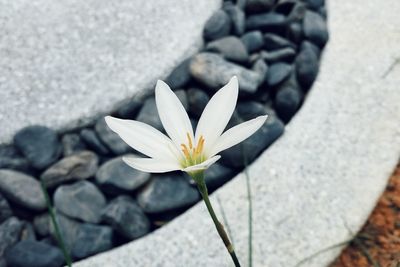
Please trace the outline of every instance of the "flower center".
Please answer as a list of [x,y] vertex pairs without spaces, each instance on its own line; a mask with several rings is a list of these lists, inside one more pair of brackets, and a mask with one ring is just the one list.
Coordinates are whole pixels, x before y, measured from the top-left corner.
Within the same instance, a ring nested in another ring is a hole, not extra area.
[[194,143],[189,133],[187,133],[188,144],[181,144],[181,149],[184,155],[184,158],[181,163],[183,167],[186,167],[202,163],[204,160],[203,149],[205,140],[203,136],[200,136],[196,146],[194,146]]

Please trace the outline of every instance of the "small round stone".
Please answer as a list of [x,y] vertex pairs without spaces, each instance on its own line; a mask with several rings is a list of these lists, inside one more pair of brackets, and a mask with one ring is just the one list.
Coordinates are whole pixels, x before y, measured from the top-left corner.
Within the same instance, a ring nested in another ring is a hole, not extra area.
[[96,133],[96,132],[91,129],[83,129],[80,133],[80,135],[82,139],[87,145],[88,147],[97,153],[101,155],[105,155],[109,154],[109,150],[105,145],[99,138]]
[[142,236],[149,232],[150,228],[150,223],[148,219],[141,209],[136,203],[133,199],[127,196],[119,196],[111,201],[103,211],[102,216],[102,221],[110,225],[117,232],[121,235],[130,240],[132,240]]
[[76,218],[85,222],[97,223],[100,221],[101,211],[106,205],[106,200],[104,196],[98,188],[93,184],[87,181],[81,181],[75,183],[71,185],[66,185],[58,187],[54,195],[54,204],[57,209],[64,214],[72,218]]
[[311,46],[303,46],[303,48],[297,56],[295,65],[296,67],[296,72],[297,78],[304,90],[308,90],[316,79],[319,69],[319,61],[318,57],[315,53]]
[[266,80],[269,86],[275,86],[277,85],[283,81],[289,76],[292,71],[293,67],[291,65],[284,63],[275,63],[269,67]]
[[114,193],[118,193],[126,191],[132,191],[140,187],[147,182],[151,178],[149,173],[142,172],[132,168],[122,161],[122,157],[118,157],[108,161],[102,165],[98,170],[96,174],[96,181],[101,187],[105,192],[113,194]]
[[69,156],[75,153],[80,151],[85,150],[86,146],[81,139],[79,135],[80,134],[76,134],[72,133],[74,134],[67,134],[63,135],[61,141],[63,148],[63,155],[64,157]]
[[250,53],[255,52],[263,48],[264,44],[264,38],[261,31],[250,31],[241,36],[241,39],[247,49],[248,52]]
[[200,196],[197,190],[190,186],[190,185],[181,175],[173,174],[168,174],[164,175],[156,175],[143,191],[138,194],[137,199],[139,204],[146,213],[160,213],[186,207],[198,201]]
[[60,155],[62,151],[62,147],[57,135],[55,131],[43,126],[36,125],[34,126],[25,127],[14,135],[14,144],[31,163],[33,167],[40,170],[45,168],[53,163],[57,160]]
[[130,146],[125,143],[119,136],[110,129],[106,123],[104,118],[100,118],[97,122],[95,126],[95,130],[101,140],[113,153],[117,155],[124,154],[132,150]]
[[6,261],[9,266],[16,267],[28,267],[26,266],[35,267],[61,267],[64,262],[64,258],[61,250],[56,247],[49,245],[45,243],[32,240],[25,240],[18,243],[10,249],[6,251],[5,256]]
[[81,180],[86,179],[92,177],[96,173],[98,166],[98,156],[94,153],[90,151],[82,151],[62,159],[58,162],[49,167],[41,176],[41,179],[47,187],[53,187],[63,183],[75,180]]
[[229,34],[231,30],[231,21],[227,13],[222,10],[217,10],[208,20],[205,25],[203,32],[203,35],[204,39],[209,40],[213,40],[229,35]]
[[303,32],[305,37],[320,47],[324,47],[324,46],[328,40],[329,37],[326,22],[323,17],[319,14],[315,12],[309,11],[307,11],[304,18],[303,23]]
[[302,96],[300,89],[292,86],[286,86],[284,87],[279,89],[276,94],[275,97],[275,107],[278,115],[284,122],[288,122],[293,116],[296,112],[301,104]]
[[243,63],[248,61],[249,56],[246,48],[243,42],[238,37],[234,36],[227,36],[214,41],[210,42],[206,47],[207,50],[217,52],[223,55],[223,57],[229,60]]
[[33,177],[17,171],[2,169],[4,170],[0,170],[0,192],[10,201],[21,206],[31,210],[40,211],[46,209],[46,204],[44,196],[41,187],[40,183]]
[[[112,240],[113,238],[113,232],[111,227],[107,226],[97,225],[86,223],[80,225],[77,234],[76,239],[73,246],[72,253],[73,258],[77,259],[81,259],[107,250],[111,249],[113,244]],[[128,224],[133,223],[129,221],[125,222]]]

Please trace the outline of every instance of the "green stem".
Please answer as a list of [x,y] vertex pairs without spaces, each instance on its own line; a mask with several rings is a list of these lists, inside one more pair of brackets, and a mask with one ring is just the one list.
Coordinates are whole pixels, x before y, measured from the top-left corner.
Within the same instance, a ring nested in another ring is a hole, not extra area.
[[72,261],[70,256],[67,250],[60,231],[55,215],[54,208],[53,208],[46,188],[42,181],[41,182],[41,186],[45,199],[49,214],[51,218],[52,223],[54,227],[55,231],[57,242],[63,253],[64,258],[68,266],[68,267],[72,267]]
[[248,172],[247,165],[247,161],[246,156],[244,160],[245,162],[245,168],[244,170],[246,178],[247,193],[248,201],[248,225],[249,229],[248,248],[248,252],[249,256],[248,261],[249,267],[252,267],[252,262],[253,264],[252,257],[252,235],[253,231],[252,226],[252,221],[253,217],[252,212],[252,202],[250,182],[250,178]]
[[193,179],[196,181],[198,188],[207,208],[208,211],[213,221],[218,233],[221,238],[231,257],[234,263],[235,267],[240,267],[240,264],[235,252],[234,248],[231,242],[230,241],[228,236],[224,229],[223,225],[220,223],[215,213],[211,203],[209,199],[207,187],[204,180],[204,172],[200,172],[198,173],[192,174]]

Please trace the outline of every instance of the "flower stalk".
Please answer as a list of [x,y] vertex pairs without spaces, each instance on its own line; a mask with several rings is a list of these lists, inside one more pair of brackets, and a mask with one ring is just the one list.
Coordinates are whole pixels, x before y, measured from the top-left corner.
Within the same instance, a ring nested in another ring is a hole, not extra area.
[[209,213],[212,219],[218,233],[230,255],[235,266],[236,267],[240,267],[240,264],[235,252],[234,248],[222,224],[218,219],[215,213],[209,198],[208,191],[204,178],[204,171],[200,171],[198,172],[190,173],[191,177],[193,178],[197,185],[199,191],[203,199]]

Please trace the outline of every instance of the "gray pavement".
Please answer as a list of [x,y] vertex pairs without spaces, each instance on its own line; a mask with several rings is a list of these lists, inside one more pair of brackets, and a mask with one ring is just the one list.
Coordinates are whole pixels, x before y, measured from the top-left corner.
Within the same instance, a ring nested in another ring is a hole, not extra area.
[[8,142],[16,131],[27,125],[42,124],[55,129],[66,129],[88,122],[93,116],[113,110],[123,100],[147,89],[152,89],[157,78],[165,77],[185,56],[193,54],[201,44],[201,34],[205,22],[220,5],[220,0],[184,0],[156,1],[136,0],[100,1],[94,0],[80,1],[72,0],[60,1],[38,0],[0,0],[0,143]]
[[[387,0],[383,6],[381,0],[330,0],[328,4],[331,37],[322,62],[320,75],[301,110],[290,123],[284,136],[263,153],[249,168],[254,201],[254,267],[293,267],[303,259],[323,249],[347,240],[351,237],[350,231],[357,232],[364,223],[384,188],[390,175],[398,161],[400,153],[400,132],[399,128],[400,114],[400,65],[392,65],[400,56],[400,18],[398,14],[400,4],[399,0]],[[76,267],[191,266],[232,266],[230,259],[216,233],[203,203],[200,203],[164,227],[141,239],[75,264]],[[244,266],[248,266],[247,241],[247,206],[245,180],[244,174],[240,174],[213,195],[212,200],[217,207],[215,195],[219,194],[232,231],[238,256]],[[315,267],[327,266],[340,252],[338,248],[329,250],[300,266]]]

